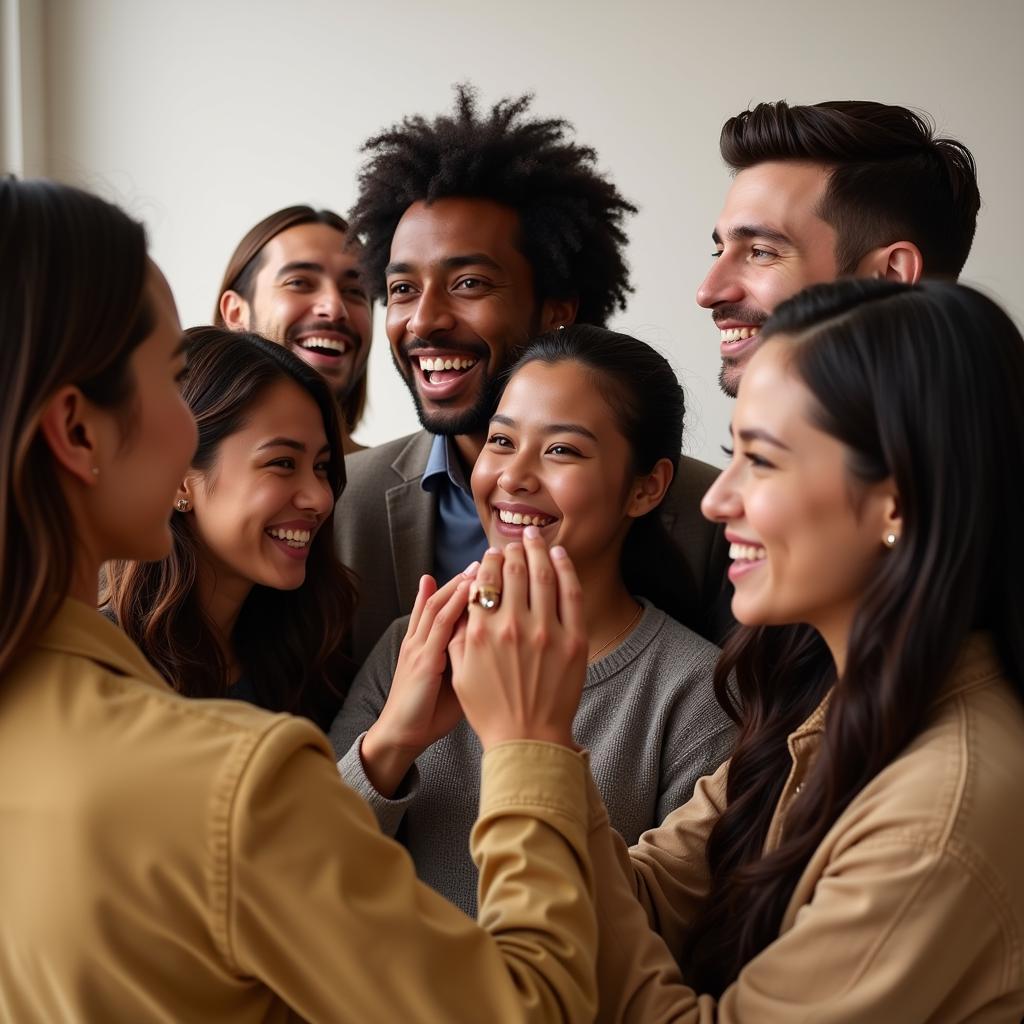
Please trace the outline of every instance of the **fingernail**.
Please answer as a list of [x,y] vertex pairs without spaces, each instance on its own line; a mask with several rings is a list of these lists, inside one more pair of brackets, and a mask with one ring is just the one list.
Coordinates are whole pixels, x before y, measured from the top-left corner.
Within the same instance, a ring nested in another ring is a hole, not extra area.
[[556,546],[550,549],[551,557],[555,559],[563,559],[567,557],[567,553],[563,546]]
[[477,570],[479,566],[479,561],[474,561],[469,564],[463,572],[463,576],[464,575],[468,576]]
[[491,555],[500,554],[499,549],[496,547],[489,547],[485,553],[486,554]]
[[530,525],[525,528],[524,533],[524,537],[531,540],[536,539],[539,535],[539,530],[536,526]]

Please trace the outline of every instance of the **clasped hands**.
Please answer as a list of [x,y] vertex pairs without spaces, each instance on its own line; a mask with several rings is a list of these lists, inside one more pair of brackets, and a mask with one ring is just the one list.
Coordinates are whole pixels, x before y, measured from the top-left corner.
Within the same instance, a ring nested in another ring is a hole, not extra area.
[[[385,706],[362,743],[362,760],[368,779],[383,796],[392,797],[418,755],[454,728],[464,714],[485,750],[504,741],[533,739],[573,746],[572,723],[578,706],[586,669],[587,642],[580,585],[568,555],[559,547],[548,550],[536,527],[527,527],[522,544],[512,543],[502,552],[490,548],[482,559],[439,589],[431,576],[422,577]],[[470,598],[476,589],[501,595],[495,607],[487,608]]]

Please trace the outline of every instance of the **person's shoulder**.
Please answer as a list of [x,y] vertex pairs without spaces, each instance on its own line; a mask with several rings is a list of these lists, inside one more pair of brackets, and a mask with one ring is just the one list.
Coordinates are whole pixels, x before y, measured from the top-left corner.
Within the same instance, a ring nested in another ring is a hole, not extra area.
[[714,665],[721,653],[719,647],[663,611],[652,605],[652,611],[660,617],[658,629],[653,646],[659,656],[673,661],[680,658],[702,664]]
[[665,504],[695,496],[698,502],[721,472],[720,468],[689,456],[681,455],[678,468],[665,499]]
[[424,467],[433,441],[433,435],[426,431],[421,430],[351,454],[345,457],[346,472],[350,483],[370,475],[378,475],[383,468],[393,468],[397,464],[397,474],[408,461],[418,462],[422,460]]

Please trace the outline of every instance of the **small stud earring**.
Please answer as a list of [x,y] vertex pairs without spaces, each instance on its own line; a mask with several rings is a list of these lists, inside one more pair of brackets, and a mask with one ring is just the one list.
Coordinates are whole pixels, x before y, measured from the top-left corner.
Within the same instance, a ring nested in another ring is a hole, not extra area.
[[188,499],[184,498],[180,498],[175,501],[175,508],[180,512],[186,512],[191,509],[191,505]]
[[98,477],[100,474],[100,469],[96,466],[92,466],[91,471],[93,475]]
[[887,547],[891,549],[894,548],[897,542],[897,536],[894,532],[890,532],[884,537],[884,542]]
[[565,330],[565,326],[564,324],[561,324],[557,325],[557,330],[559,331],[563,331]]

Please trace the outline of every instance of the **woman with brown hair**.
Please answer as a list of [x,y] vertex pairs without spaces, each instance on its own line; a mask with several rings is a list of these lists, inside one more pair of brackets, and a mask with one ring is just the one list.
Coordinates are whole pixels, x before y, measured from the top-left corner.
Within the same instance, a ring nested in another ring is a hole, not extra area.
[[287,350],[255,335],[205,327],[188,330],[189,356],[181,391],[197,422],[198,446],[176,496],[171,521],[171,555],[158,562],[120,561],[108,565],[109,611],[169,682],[188,697],[239,697],[271,710],[304,714],[326,730],[340,705],[349,671],[341,649],[356,600],[355,583],[335,556],[332,525],[335,502],[345,483],[337,408],[323,379]]
[[[178,389],[186,350],[169,288],[146,254],[143,228],[98,198],[55,183],[0,181],[0,594],[0,1017],[21,1022],[82,1021],[586,1021],[595,1013],[593,894],[587,845],[586,762],[572,747],[571,721],[579,691],[554,679],[582,679],[585,645],[575,577],[567,560],[533,552],[528,566],[537,583],[527,595],[522,551],[498,615],[475,603],[451,684],[486,751],[475,850],[483,877],[480,927],[417,881],[405,851],[380,834],[366,805],[338,780],[331,749],[322,733],[302,718],[270,714],[241,701],[189,700],[169,688],[129,638],[95,609],[97,571],[107,559],[161,560],[171,548],[170,512],[196,452],[196,427]],[[533,624],[512,647],[528,655],[543,628],[546,658],[512,685],[489,670],[480,650],[511,616]],[[445,636],[465,610],[469,582],[461,578],[422,611]]]

